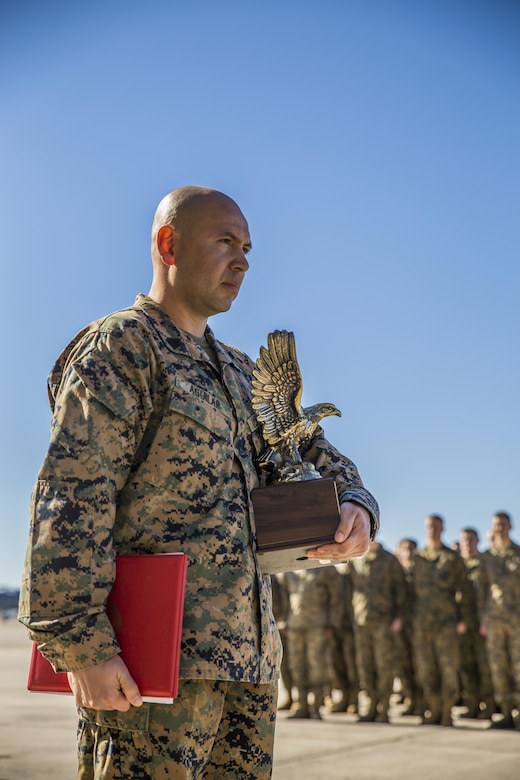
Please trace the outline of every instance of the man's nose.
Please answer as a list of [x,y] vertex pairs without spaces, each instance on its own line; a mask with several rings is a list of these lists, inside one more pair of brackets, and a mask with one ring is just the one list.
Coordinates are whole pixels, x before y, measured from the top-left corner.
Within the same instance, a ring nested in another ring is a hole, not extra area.
[[249,263],[245,254],[241,249],[234,258],[233,265],[233,269],[245,272],[249,269]]

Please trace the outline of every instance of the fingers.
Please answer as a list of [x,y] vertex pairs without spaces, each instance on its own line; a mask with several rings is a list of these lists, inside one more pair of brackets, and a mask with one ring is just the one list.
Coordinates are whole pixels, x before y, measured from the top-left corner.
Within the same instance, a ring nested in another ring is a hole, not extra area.
[[321,546],[312,550],[307,551],[307,557],[314,559],[327,559],[336,562],[363,555],[368,548],[370,537],[370,517],[368,512],[365,508],[353,503],[347,502],[341,505],[340,522],[335,534],[335,543]]
[[130,704],[139,707],[143,702],[139,689],[137,685],[127,670],[126,673],[120,680],[120,687],[123,695]]
[[99,664],[84,670],[68,673],[69,684],[75,696],[76,704],[95,709],[126,711],[133,705],[138,707],[143,703],[139,690],[120,656],[115,656]]

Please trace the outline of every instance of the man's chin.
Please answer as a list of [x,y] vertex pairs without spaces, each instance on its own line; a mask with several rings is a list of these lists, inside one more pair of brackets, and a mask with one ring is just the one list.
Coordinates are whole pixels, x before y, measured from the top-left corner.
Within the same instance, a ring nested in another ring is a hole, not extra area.
[[231,307],[234,300],[234,298],[231,300],[223,300],[214,306],[212,311],[209,316],[214,316],[220,313],[224,313],[228,311]]
[[220,308],[219,310],[222,312],[228,311],[230,309],[238,294],[238,290],[234,290],[233,292],[225,296],[223,296],[219,302]]

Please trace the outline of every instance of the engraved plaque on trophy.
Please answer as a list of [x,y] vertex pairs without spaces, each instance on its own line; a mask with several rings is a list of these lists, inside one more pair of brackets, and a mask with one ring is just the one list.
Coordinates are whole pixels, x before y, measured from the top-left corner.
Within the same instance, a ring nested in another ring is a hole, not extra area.
[[268,573],[316,567],[320,565],[320,560],[306,558],[306,551],[322,544],[332,543],[339,521],[339,505],[336,486],[333,479],[323,479],[313,464],[303,461],[300,451],[312,438],[320,422],[325,416],[334,415],[341,416],[341,412],[332,404],[318,404],[305,408],[301,407],[302,381],[296,355],[294,333],[286,331],[275,331],[268,335],[268,348],[261,346],[252,384],[252,406],[262,427],[267,448],[260,457],[258,464],[264,476],[265,486],[253,490],[251,494],[255,517],[257,553],[262,571]]

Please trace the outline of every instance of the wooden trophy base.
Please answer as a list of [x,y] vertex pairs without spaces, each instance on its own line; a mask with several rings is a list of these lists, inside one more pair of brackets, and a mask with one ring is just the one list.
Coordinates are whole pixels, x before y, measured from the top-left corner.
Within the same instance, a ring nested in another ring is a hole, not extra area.
[[257,554],[262,572],[266,574],[312,568],[322,565],[319,560],[306,558],[307,549],[334,542],[334,535],[339,523],[339,504],[336,485],[332,478],[277,483],[267,487],[254,489],[251,494],[255,517],[257,548]]

